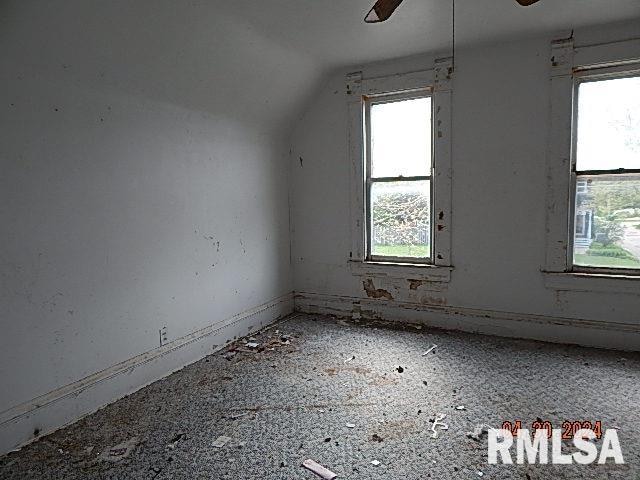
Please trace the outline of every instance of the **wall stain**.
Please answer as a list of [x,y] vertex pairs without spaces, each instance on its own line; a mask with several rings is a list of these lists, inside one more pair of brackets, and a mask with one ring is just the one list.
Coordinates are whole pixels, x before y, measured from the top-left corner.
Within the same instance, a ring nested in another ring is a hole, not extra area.
[[421,286],[427,283],[428,282],[424,280],[408,279],[409,285],[410,290],[416,290]]
[[368,297],[377,299],[384,298],[388,300],[394,300],[393,296],[387,290],[381,289],[376,289],[372,279],[363,280],[363,287]]
[[446,299],[441,297],[425,296],[420,299],[420,303],[424,305],[426,305],[445,306],[447,303]]

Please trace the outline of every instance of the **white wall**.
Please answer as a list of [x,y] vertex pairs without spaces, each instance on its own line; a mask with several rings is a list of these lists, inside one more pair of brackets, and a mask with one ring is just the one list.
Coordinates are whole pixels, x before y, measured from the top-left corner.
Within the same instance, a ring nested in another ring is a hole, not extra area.
[[[278,299],[292,291],[288,202],[288,131],[318,72],[308,59],[258,34],[253,28],[217,11],[216,2],[128,1],[90,2],[83,0],[8,2],[0,6],[0,214],[2,233],[0,240],[0,424],[34,407],[34,399],[160,347],[159,329],[166,325],[169,342]],[[50,429],[118,396],[115,389],[44,425],[33,421],[16,436],[0,430],[0,449],[25,441],[25,432]],[[187,361],[180,359],[154,375],[163,375]],[[257,324],[247,319],[241,332]],[[141,385],[129,382],[126,388],[135,389]]]
[[[347,149],[347,114],[344,73],[362,70],[364,78],[387,74],[429,69],[435,57],[427,55],[381,64],[356,66],[339,71],[329,79],[294,132],[292,159],[292,232],[296,307],[302,310],[344,313],[365,310],[372,316],[430,322],[439,326],[576,343],[640,348],[640,298],[638,294],[559,292],[545,288],[540,271],[545,257],[546,156],[549,113],[550,40],[569,34],[563,31],[555,35],[463,48],[457,52],[453,107],[453,154],[452,281],[445,285],[426,285],[418,292],[410,290],[407,280],[376,279],[376,287],[390,290],[395,301],[367,299],[360,276],[353,276],[348,265],[350,247],[349,200],[349,161]],[[576,31],[576,44],[624,39],[637,34],[637,23]],[[592,320],[588,331],[550,331],[557,321],[580,328],[582,320]],[[617,323],[615,339],[603,340],[601,329]]]
[[[206,354],[226,341],[291,310],[290,290],[365,304],[361,281],[348,270],[349,194],[344,84],[343,71],[329,78],[301,119],[297,114],[314,90],[320,71],[311,58],[238,16],[223,0],[180,2],[167,0],[57,1],[9,1],[0,6],[0,219],[0,453],[33,437],[33,431],[47,432]],[[420,304],[616,321],[637,327],[638,296],[551,292],[543,287],[539,271],[544,255],[544,174],[548,93],[548,37],[459,51],[455,84],[453,278],[448,288],[425,292]],[[365,74],[415,70],[431,65],[432,55],[365,67]],[[625,35],[621,28],[588,33],[592,41]],[[168,344],[159,347],[159,328],[167,326]],[[290,239],[293,243],[294,279],[290,263]],[[405,291],[397,299],[414,301]]]

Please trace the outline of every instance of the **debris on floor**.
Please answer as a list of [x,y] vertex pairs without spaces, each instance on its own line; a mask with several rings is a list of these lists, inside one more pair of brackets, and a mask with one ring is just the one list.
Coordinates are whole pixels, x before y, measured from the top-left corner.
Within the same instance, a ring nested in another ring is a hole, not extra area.
[[98,459],[101,460],[113,462],[118,462],[128,457],[135,448],[139,443],[139,440],[136,436],[128,440],[110,448],[104,451],[99,455]]
[[237,413],[230,415],[229,419],[235,420],[241,418],[250,414],[250,412],[240,412],[242,413]]
[[308,459],[303,462],[302,466],[319,476],[325,480],[331,480],[336,479],[337,475],[318,463],[310,459]]
[[375,466],[379,466],[381,462],[377,460],[373,460],[372,462],[371,460],[371,464]]
[[465,411],[466,409],[467,408],[463,405],[460,405],[455,407],[455,410],[460,411]]
[[171,442],[167,445],[167,449],[175,449],[177,445],[182,439],[186,439],[186,434],[183,432],[179,432],[172,438]]
[[220,436],[213,442],[212,446],[216,448],[221,448],[225,446],[231,439],[230,437],[226,436]]
[[[597,351],[590,367],[599,372],[597,393],[592,390],[591,371],[584,381],[568,386],[561,375],[570,363],[564,363],[562,354],[568,350],[576,366],[581,368],[580,348],[529,343],[506,348],[503,339],[476,338],[468,334],[431,331],[420,334],[385,330],[371,331],[364,326],[346,328],[330,318],[319,321],[313,315],[272,330],[250,333],[260,345],[252,352],[244,345],[252,340],[240,339],[213,355],[145,388],[61,430],[24,447],[21,452],[0,457],[0,479],[21,480],[30,478],[109,479],[139,478],[149,480],[197,478],[193,470],[202,470],[206,479],[249,480],[325,480],[301,464],[311,458],[336,473],[335,480],[416,480],[498,478],[500,472],[484,463],[489,431],[506,418],[525,418],[533,422],[543,411],[550,420],[587,416],[595,419],[603,410],[607,428],[621,427],[625,442],[625,461],[633,468],[638,466],[640,437],[631,405],[640,405],[640,355],[621,365],[615,352]],[[494,373],[509,364],[509,378],[519,379],[524,390],[536,392],[523,404],[504,394],[504,379]],[[561,466],[567,479],[585,476],[580,465]],[[141,441],[130,451],[117,452],[120,443],[136,435]],[[609,466],[594,466],[593,478],[607,476]],[[511,477],[525,479],[526,467],[514,466]],[[629,470],[611,471],[612,477],[627,478]],[[433,344],[440,346],[428,356],[420,356]],[[212,445],[221,434],[231,439]],[[446,352],[446,367],[437,366]],[[541,374],[530,375],[532,363]],[[544,477],[544,473],[531,473],[531,479]],[[114,444],[114,458],[105,461]],[[401,364],[405,373],[394,371]]]
[[434,344],[426,351],[422,354],[422,356],[426,356],[438,347],[436,346],[438,345]]
[[404,368],[402,366],[398,366],[396,369],[396,370],[398,373],[402,373],[404,372]]
[[229,350],[231,351],[227,351],[223,356],[226,360],[231,360],[236,356],[238,352],[235,350]]
[[[259,353],[275,351],[279,347],[291,346],[291,339],[299,335],[292,335],[276,334],[275,336],[264,333],[257,337],[253,337],[243,340],[239,340],[228,346],[227,351],[221,355],[227,360],[231,360],[239,354],[250,354],[253,356]],[[293,353],[290,349],[287,353]]]
[[448,430],[449,428],[448,424],[447,424],[441,421],[446,418],[447,414],[437,414],[434,419],[431,427],[432,433],[431,437],[435,439],[436,438],[438,437],[438,432],[437,428],[439,427],[440,430]]
[[476,441],[481,441],[484,435],[488,434],[489,428],[491,428],[490,426],[483,424],[484,425],[479,425],[474,428],[473,432],[467,432],[466,435],[467,437],[472,439]]
[[343,362],[346,364],[347,364],[356,359],[356,357],[354,356],[352,356]]

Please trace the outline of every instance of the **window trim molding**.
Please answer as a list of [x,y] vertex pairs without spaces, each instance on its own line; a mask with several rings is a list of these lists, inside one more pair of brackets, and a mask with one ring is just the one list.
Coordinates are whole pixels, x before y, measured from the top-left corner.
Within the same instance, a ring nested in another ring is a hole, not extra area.
[[[346,84],[348,115],[348,151],[350,167],[350,209],[351,251],[349,257],[352,273],[356,275],[378,272],[382,275],[388,275],[390,270],[407,275],[415,274],[417,268],[425,278],[431,278],[435,281],[449,281],[451,268],[451,194],[452,173],[451,162],[451,108],[453,69],[452,58],[435,59],[432,69],[364,79],[361,71],[346,75]],[[365,157],[364,144],[366,137],[364,121],[365,110],[364,97],[431,89],[434,132],[433,147],[434,167],[432,173],[432,194],[433,228],[432,262],[419,264],[395,262],[367,261],[365,248],[367,231],[365,213],[366,190],[365,183]]]
[[591,267],[573,267],[572,257],[573,253],[573,222],[571,216],[574,210],[575,184],[574,178],[575,118],[577,84],[587,77],[618,75],[624,72],[640,69],[640,39],[576,47],[572,39],[554,40],[551,45],[550,98],[550,115],[547,153],[546,240],[545,263],[541,270],[545,278],[545,286],[556,290],[605,291],[640,294],[640,272],[632,272],[622,269],[607,269]]

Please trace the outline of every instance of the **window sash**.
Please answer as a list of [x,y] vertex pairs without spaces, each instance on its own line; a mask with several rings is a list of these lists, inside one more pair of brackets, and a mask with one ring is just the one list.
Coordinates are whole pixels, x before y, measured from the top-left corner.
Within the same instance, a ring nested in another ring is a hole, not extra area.
[[567,265],[569,271],[580,273],[612,274],[640,276],[640,269],[618,268],[578,265],[574,265],[574,254],[576,234],[576,209],[579,177],[606,175],[611,176],[631,174],[640,174],[640,169],[626,169],[622,168],[595,170],[577,170],[577,149],[578,133],[577,129],[579,113],[579,89],[581,84],[591,82],[619,79],[640,76],[640,70],[629,71],[628,68],[621,71],[614,69],[589,74],[578,69],[574,74],[574,88],[573,117],[571,133],[572,134],[570,194],[569,217],[569,235],[567,253]]
[[[365,194],[364,217],[366,222],[365,229],[366,236],[365,241],[365,259],[369,261],[396,263],[421,264],[432,264],[434,256],[434,187],[433,183],[435,165],[434,164],[435,137],[434,126],[434,101],[431,88],[364,97],[364,128]],[[419,98],[431,98],[431,156],[429,166],[429,175],[417,176],[377,177],[372,176],[371,121],[371,109],[373,105],[416,99]],[[430,186],[429,223],[429,257],[404,257],[372,255],[373,236],[372,219],[372,203],[371,193],[373,184],[386,182],[407,183],[427,180]]]

